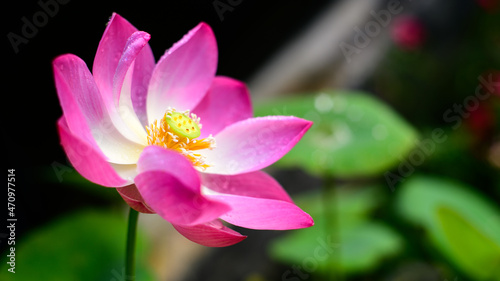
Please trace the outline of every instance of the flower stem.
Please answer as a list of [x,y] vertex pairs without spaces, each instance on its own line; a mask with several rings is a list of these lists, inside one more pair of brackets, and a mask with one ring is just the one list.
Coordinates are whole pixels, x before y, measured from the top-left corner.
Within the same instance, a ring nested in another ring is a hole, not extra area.
[[134,209],[130,208],[129,214],[127,234],[126,250],[125,273],[125,280],[130,281],[135,281],[135,255],[136,235],[138,216],[139,213]]
[[331,264],[328,273],[327,280],[336,281],[343,281],[344,279],[341,270],[341,252],[340,221],[339,222],[340,216],[339,211],[340,209],[338,197],[339,195],[338,186],[336,186],[336,182],[333,176],[328,175],[324,177],[323,198],[325,216],[328,222],[325,226],[326,227],[325,231],[331,235],[336,247],[335,251],[332,255],[329,260]]

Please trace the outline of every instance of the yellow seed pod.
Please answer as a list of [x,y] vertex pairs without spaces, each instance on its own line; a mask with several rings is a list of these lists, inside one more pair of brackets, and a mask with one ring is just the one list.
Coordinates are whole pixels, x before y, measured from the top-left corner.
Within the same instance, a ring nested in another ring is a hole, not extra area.
[[187,116],[181,113],[177,112],[172,112],[167,114],[165,122],[166,121],[172,131],[179,136],[184,137],[188,137],[186,138],[192,139],[196,138],[200,136],[201,132],[197,123]]

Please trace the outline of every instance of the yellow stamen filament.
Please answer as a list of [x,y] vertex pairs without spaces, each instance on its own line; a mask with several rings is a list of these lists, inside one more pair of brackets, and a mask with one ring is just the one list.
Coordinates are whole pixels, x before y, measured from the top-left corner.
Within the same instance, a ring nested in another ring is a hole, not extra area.
[[199,136],[201,126],[199,117],[192,113],[191,114],[187,111],[181,113],[173,109],[169,108],[161,120],[156,120],[148,127],[146,126],[148,145],[156,145],[175,150],[179,152],[189,159],[195,167],[204,170],[211,166],[205,162],[205,157],[198,153],[194,151],[205,149],[212,149],[216,147],[215,140],[211,135],[207,138],[199,139],[189,136]]

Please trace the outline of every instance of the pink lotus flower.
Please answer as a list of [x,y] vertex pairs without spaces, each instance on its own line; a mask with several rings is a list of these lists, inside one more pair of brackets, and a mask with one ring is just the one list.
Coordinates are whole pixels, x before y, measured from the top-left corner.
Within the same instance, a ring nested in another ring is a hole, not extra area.
[[115,187],[124,200],[135,210],[145,213],[156,213],[169,222],[183,235],[193,241],[206,246],[228,246],[241,241],[246,237],[223,225],[221,220],[245,228],[276,230],[304,228],[314,225],[311,217],[295,205],[280,185],[270,176],[259,170],[272,164],[288,152],[312,125],[309,121],[290,116],[275,116],[252,118],[252,109],[247,88],[243,83],[227,77],[215,76],[217,61],[217,47],[213,32],[207,24],[200,23],[164,54],[156,65],[148,42],[150,35],[137,29],[119,15],[113,14],[98,47],[93,66],[93,75],[79,57],[69,54],[59,56],[52,62],[56,86],[63,113],[57,124],[62,145],[69,159],[77,171],[90,181],[106,187]]

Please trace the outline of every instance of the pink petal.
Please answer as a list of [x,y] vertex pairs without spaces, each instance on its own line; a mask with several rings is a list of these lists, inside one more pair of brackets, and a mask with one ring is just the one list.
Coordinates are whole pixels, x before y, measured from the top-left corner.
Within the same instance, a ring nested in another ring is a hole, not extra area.
[[229,176],[225,175],[211,174],[201,173],[203,185],[209,189],[218,193],[251,197],[280,200],[293,203],[292,199],[282,187],[275,179],[264,172],[259,171],[248,173]]
[[251,118],[253,114],[249,92],[245,84],[239,81],[230,78],[218,76],[214,79],[210,88],[205,96],[193,111],[197,116],[201,118],[202,127],[200,139],[206,137],[210,134],[215,135],[228,125],[244,119]]
[[127,186],[119,188],[116,188],[116,189],[120,195],[128,205],[137,211],[143,213],[154,213],[154,211],[145,203],[136,186],[132,184],[132,185]]
[[[147,144],[146,133],[135,112],[132,102],[132,82],[136,59],[142,51],[150,38],[149,34],[137,31],[132,25],[118,15],[114,14],[100,42],[94,63],[94,76],[101,93],[103,101],[108,111],[113,124],[120,132],[123,135],[134,142]],[[119,103],[121,91],[125,93]],[[139,66],[141,62],[137,60]]]
[[143,126],[149,125],[147,118],[146,107],[146,100],[148,89],[148,87],[155,64],[155,60],[151,48],[147,43],[136,58],[134,62],[131,93],[131,97],[134,110],[140,121]]
[[247,237],[225,226],[218,220],[213,221],[202,224],[189,227],[176,225],[173,225],[176,230],[188,239],[194,242],[205,246],[212,247],[224,247],[232,245],[242,241]]
[[121,164],[132,164],[136,162],[144,146],[130,140],[121,134],[116,127],[107,111],[93,78],[85,64],[81,59],[76,56],[69,54],[57,57],[53,62],[53,67],[56,86],[58,95],[69,130],[74,135],[84,141],[95,150],[101,150],[104,154],[109,162]]
[[227,127],[215,136],[217,148],[210,150],[199,151],[206,157],[206,162],[211,165],[206,170],[207,173],[221,174],[231,175],[259,170],[270,165],[282,157],[300,140],[303,135],[311,126],[313,122],[291,116],[270,116],[242,120]]
[[145,148],[139,160],[138,165],[139,175],[135,177],[135,182],[138,189],[147,204],[157,213],[166,220],[173,224],[184,225],[195,225],[211,221],[217,218],[222,214],[230,210],[227,205],[216,200],[210,200],[201,194],[201,186],[198,174],[188,159],[173,150],[169,150],[156,146],[150,146]]
[[280,230],[302,228],[311,226],[313,222],[310,216],[304,212],[294,204],[288,195],[279,184],[273,178],[261,171],[249,173],[230,176],[207,174],[202,174],[203,184],[206,187],[205,192],[209,197],[226,203],[231,206],[231,210],[220,217],[230,223],[247,228]]
[[148,90],[147,105],[148,122],[151,123],[162,117],[168,107],[172,107],[179,111],[192,110],[202,100],[214,78],[217,65],[217,47],[215,38],[213,32],[209,26],[204,23],[200,23],[179,41],[171,47],[159,61],[153,72]]
[[108,23],[101,39],[94,59],[93,72],[96,82],[103,95],[106,100],[113,101],[113,79],[125,46],[128,39],[132,34],[138,30],[118,14],[114,13]]
[[127,180],[130,184],[133,183],[133,180],[138,173],[137,170],[137,165],[135,164],[121,164],[109,163],[113,169],[117,172],[120,177]]
[[110,164],[107,162],[105,157],[99,149],[89,145],[86,141],[71,133],[66,123],[65,117],[63,116],[57,121],[58,130],[62,145],[68,158],[75,169],[85,178],[94,183],[108,187],[118,187],[130,184],[128,181],[120,177]]
[[[150,34],[140,31],[135,32],[128,38],[121,56],[116,67],[112,83],[115,98],[112,98],[118,106],[118,101],[127,72],[134,63],[136,58],[143,48],[145,46],[146,46],[150,38]],[[129,85],[132,81],[127,81]]]
[[289,202],[278,200],[250,197],[244,196],[215,194],[217,195],[209,195],[210,198],[221,201],[231,206],[231,211],[220,216],[221,219],[238,226],[253,229],[278,230],[282,230],[304,228],[312,226],[314,223],[311,217],[294,204]]
[[139,137],[138,141],[146,143],[147,135],[143,125],[134,111],[132,96],[132,88],[133,76],[136,71],[135,66],[136,58],[142,52],[143,47],[147,45],[150,35],[144,32],[138,31],[132,34],[125,45],[124,51],[121,57],[116,70],[113,81],[114,98],[113,99],[115,104],[110,107],[110,111],[116,111],[119,116],[115,122],[120,122],[127,128],[127,132],[124,132],[124,134],[132,133]]
[[[116,97],[113,92],[113,80],[122,54],[127,51],[125,47],[130,36],[138,30],[126,20],[116,13],[113,13],[99,44],[94,61],[93,68],[93,74],[106,104],[112,105],[117,102]],[[143,125],[147,125],[146,106],[146,101],[147,89],[152,72],[155,65],[154,57],[150,45],[146,44],[135,57],[134,64],[134,70],[132,78],[131,98],[133,104],[133,108]]]
[[[106,99],[112,100],[113,90],[113,78],[126,44],[130,36],[138,30],[120,15],[113,13],[101,39],[94,59],[93,72],[97,84]],[[149,66],[151,71],[154,66],[154,58],[149,45],[146,45],[141,54],[137,59],[139,64],[146,67]],[[142,84],[146,86],[148,81],[143,81]]]

